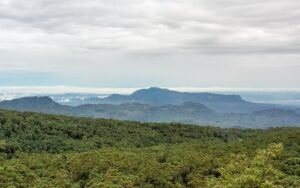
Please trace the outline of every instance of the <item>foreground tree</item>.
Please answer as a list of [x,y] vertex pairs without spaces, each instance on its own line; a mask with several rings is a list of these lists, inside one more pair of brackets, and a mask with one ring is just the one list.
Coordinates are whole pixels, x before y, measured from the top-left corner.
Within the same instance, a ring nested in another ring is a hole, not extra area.
[[282,144],[271,144],[267,149],[263,150],[258,150],[256,155],[253,159],[249,159],[246,155],[235,155],[229,164],[224,167],[220,169],[221,176],[218,178],[214,178],[208,179],[207,183],[208,187],[223,188],[223,187],[234,188],[250,188],[259,187],[266,188],[283,187],[280,182],[284,180],[286,175],[275,168],[272,164],[273,160],[276,160],[282,153],[284,149]]

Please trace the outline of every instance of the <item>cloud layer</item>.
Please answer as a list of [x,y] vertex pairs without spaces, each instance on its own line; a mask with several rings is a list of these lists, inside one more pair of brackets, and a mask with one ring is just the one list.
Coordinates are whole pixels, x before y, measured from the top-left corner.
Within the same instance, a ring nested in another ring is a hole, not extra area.
[[122,87],[143,87],[153,85],[161,86],[222,87],[296,87],[297,82],[300,78],[300,0],[242,0],[109,0],[28,0],[24,1],[16,0],[0,0],[0,81],[0,85],[14,84],[21,85],[32,85],[65,84],[85,86]]
[[131,52],[142,52],[146,53],[157,52],[171,52],[194,51],[200,53],[254,53],[258,52],[265,53],[299,53],[300,33],[300,4],[298,0],[283,1],[279,0],[246,0],[242,1],[236,0],[192,0],[188,1],[180,0],[165,1],[155,0],[125,0],[121,1],[93,0],[82,1],[78,0],[29,0],[25,2],[17,0],[0,0],[0,32],[1,48],[37,47],[42,48],[70,48],[90,50],[119,49]]

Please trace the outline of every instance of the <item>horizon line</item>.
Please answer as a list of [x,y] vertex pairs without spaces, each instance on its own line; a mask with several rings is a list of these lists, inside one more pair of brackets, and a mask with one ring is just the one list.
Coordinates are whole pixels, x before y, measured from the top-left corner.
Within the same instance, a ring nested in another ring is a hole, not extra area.
[[[77,93],[104,94],[111,94],[115,93],[122,94],[128,94],[132,93],[137,90],[150,88],[154,86],[142,87],[85,87],[75,86],[59,85],[54,86],[0,86],[0,93],[4,92],[17,93],[25,93],[31,94],[29,93],[52,94]],[[300,88],[266,88],[244,87],[246,88],[238,87],[165,87],[155,86],[156,88],[168,89],[183,92],[300,92]]]

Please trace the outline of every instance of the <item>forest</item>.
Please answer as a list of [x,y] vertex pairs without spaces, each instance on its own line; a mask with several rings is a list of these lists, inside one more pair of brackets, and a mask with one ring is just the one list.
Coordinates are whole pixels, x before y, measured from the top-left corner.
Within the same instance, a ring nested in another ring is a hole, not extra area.
[[121,121],[109,119],[99,119],[49,115],[40,113],[0,110],[0,187],[20,188],[37,187],[64,187],[68,188],[97,187],[117,188],[121,187],[170,188],[198,187],[233,188],[243,188],[300,187],[300,128],[287,127],[283,128],[270,128],[265,130],[247,129],[225,129],[216,127],[188,125],[173,123],[146,123],[130,121]]

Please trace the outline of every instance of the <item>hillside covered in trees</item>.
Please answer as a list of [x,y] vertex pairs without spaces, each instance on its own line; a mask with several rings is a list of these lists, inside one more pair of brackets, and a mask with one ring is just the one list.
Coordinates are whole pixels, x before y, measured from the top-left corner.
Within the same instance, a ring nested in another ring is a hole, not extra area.
[[103,119],[81,118],[26,112],[5,111],[1,109],[0,114],[0,187],[117,187],[238,187],[300,187],[300,128],[273,128],[265,130],[245,129],[224,129],[211,127],[176,124],[156,123],[141,123],[129,121],[122,121]]

